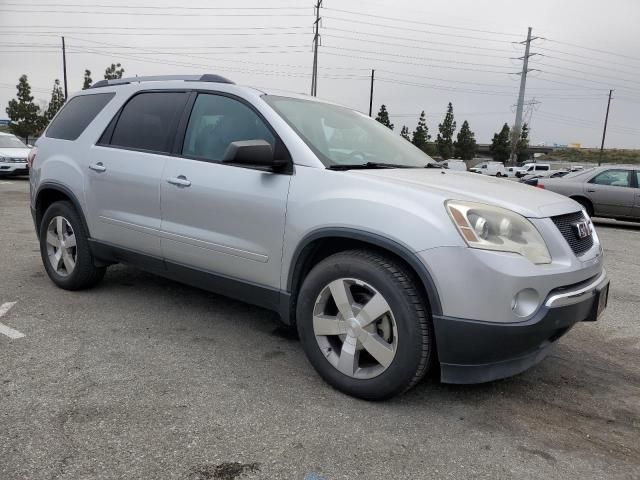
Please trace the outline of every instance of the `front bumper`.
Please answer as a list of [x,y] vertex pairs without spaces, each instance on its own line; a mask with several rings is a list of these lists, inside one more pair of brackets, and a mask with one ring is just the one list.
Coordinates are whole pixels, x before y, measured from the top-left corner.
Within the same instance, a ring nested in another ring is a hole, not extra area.
[[29,171],[27,163],[0,162],[0,176],[21,175],[28,175]]
[[553,343],[579,322],[596,320],[602,308],[606,307],[609,280],[603,271],[598,277],[573,288],[562,288],[552,291],[536,314],[526,322],[502,323],[469,320],[437,315],[433,317],[439,359],[441,366],[441,380],[445,383],[465,384],[470,383],[482,383],[515,375],[524,371],[542,360],[547,354]]

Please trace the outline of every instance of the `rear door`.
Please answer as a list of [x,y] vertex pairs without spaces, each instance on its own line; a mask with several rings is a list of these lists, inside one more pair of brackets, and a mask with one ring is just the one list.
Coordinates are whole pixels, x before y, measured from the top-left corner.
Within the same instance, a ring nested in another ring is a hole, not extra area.
[[635,198],[632,213],[633,218],[640,221],[640,169],[636,169],[634,173],[635,179]]
[[161,257],[159,232],[161,219],[160,208],[160,183],[166,160],[172,148],[178,121],[186,103],[188,93],[179,91],[151,91],[138,93],[131,97],[112,121],[97,145],[92,148],[89,166],[90,171],[86,178],[86,191],[89,214],[93,220],[92,235],[95,239],[120,247],[155,256]]
[[613,168],[601,172],[595,175],[585,186],[585,194],[591,201],[594,207],[595,216],[623,217],[627,217],[631,215],[632,209],[635,201],[636,189],[632,185],[633,179],[631,170],[627,169]]
[[213,93],[199,93],[193,101],[193,107],[189,116],[185,115],[186,130],[179,151],[167,162],[161,186],[162,210],[162,248],[170,269],[185,266],[262,286],[279,289],[286,204],[291,175],[268,172],[222,164],[221,159],[232,141],[264,139],[273,146],[277,157],[289,155],[273,130],[251,105],[236,97]]

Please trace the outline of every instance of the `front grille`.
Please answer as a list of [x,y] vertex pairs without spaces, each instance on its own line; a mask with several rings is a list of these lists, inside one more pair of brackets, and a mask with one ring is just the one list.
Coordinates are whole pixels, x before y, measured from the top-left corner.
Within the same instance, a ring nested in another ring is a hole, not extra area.
[[577,212],[573,213],[551,217],[554,223],[568,243],[574,253],[578,256],[582,255],[594,245],[593,235],[591,234],[584,238],[579,238],[575,224],[586,220],[582,212]]

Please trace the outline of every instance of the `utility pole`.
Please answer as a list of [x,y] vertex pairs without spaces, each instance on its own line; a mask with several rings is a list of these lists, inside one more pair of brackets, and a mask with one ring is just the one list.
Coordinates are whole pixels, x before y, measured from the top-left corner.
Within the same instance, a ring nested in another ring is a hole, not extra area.
[[613,90],[611,89],[610,88],[609,93],[607,107],[604,125],[601,145],[598,165],[600,166],[602,162],[603,152],[606,134],[606,132],[610,107],[611,98]]
[[370,93],[369,112],[369,117],[373,116],[372,115],[372,104],[373,98],[374,78],[374,74],[375,70],[373,68],[371,71],[371,78]]
[[537,54],[530,54],[530,43],[539,37],[532,37],[532,28],[528,27],[527,39],[519,44],[525,44],[525,56],[517,58],[523,60],[523,67],[521,73],[520,86],[517,105],[515,122],[512,133],[511,158],[511,163],[515,165],[517,145],[519,139],[522,126],[522,121],[526,84],[526,77],[528,72],[533,71],[528,69],[528,63],[529,57]]
[[312,74],[311,95],[315,97],[317,93],[317,66],[318,48],[320,39],[319,30],[319,25],[321,18],[319,13],[323,0],[317,0],[315,7],[316,18],[314,24],[315,28],[314,39],[314,50],[313,67]]
[[65,98],[65,102],[68,97],[67,78],[66,58],[65,39],[63,35],[62,38],[62,45],[63,67],[64,88]]

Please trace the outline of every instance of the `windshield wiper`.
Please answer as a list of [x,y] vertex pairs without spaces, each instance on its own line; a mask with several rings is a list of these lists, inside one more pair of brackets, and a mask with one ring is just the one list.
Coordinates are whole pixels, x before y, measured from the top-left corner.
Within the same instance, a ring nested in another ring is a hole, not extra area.
[[337,164],[326,167],[332,170],[339,170],[362,169],[377,169],[400,168],[416,168],[411,166],[377,162],[368,162],[360,164]]

